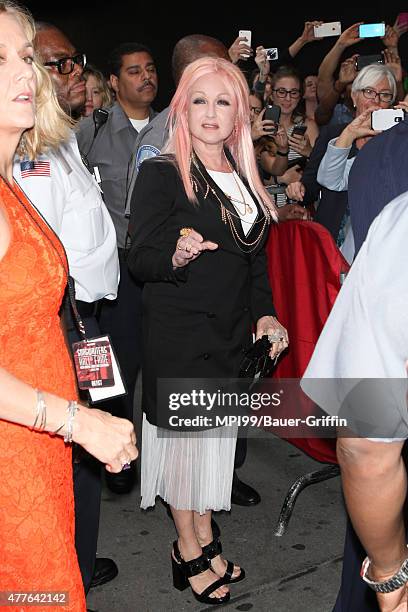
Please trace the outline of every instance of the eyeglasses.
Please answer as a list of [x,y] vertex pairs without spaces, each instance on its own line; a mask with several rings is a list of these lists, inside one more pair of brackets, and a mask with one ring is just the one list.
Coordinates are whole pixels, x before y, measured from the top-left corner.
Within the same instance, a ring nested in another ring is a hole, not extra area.
[[261,113],[262,109],[263,108],[256,107],[252,107],[251,105],[250,110],[252,112],[254,112],[254,114],[259,115]]
[[72,73],[74,69],[75,64],[79,65],[82,68],[84,68],[86,64],[86,55],[82,53],[71,57],[65,57],[55,61],[51,61],[44,63],[44,67],[51,67],[55,66],[60,74],[65,75]]
[[366,99],[373,100],[377,99],[378,97],[379,101],[388,103],[392,102],[392,101],[394,97],[392,93],[390,92],[377,92],[373,89],[369,88],[365,88],[361,90],[361,91]]
[[290,98],[297,99],[300,95],[300,90],[298,89],[294,89],[288,90],[284,88],[276,88],[278,89],[273,89],[273,90],[279,98],[286,98],[289,94]]

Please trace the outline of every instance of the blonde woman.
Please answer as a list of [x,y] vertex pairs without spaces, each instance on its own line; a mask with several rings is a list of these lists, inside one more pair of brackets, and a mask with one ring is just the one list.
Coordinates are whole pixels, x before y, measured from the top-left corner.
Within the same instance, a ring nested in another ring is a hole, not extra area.
[[[57,103],[48,74],[36,63],[33,50],[34,28],[31,15],[11,1],[0,1],[0,34],[1,56],[0,87],[0,395],[0,538],[3,554],[0,569],[0,591],[15,592],[39,591],[46,595],[38,604],[51,604],[50,609],[62,609],[74,612],[85,611],[86,607],[74,544],[74,515],[72,477],[71,442],[76,442],[105,464],[108,471],[117,472],[137,456],[133,426],[128,422],[77,403],[76,384],[58,313],[67,282],[68,266],[64,250],[56,235],[37,213],[14,181],[12,174],[13,158],[16,150],[32,159],[48,148],[57,146],[68,137],[71,125]],[[49,599],[51,592],[59,593],[56,599]],[[11,605],[10,610],[21,609],[20,605]]]
[[84,117],[91,115],[95,109],[110,107],[112,105],[113,101],[112,93],[102,72],[98,70],[89,64],[86,64],[86,67],[83,72],[83,76],[86,83],[86,101],[83,113],[82,113]]

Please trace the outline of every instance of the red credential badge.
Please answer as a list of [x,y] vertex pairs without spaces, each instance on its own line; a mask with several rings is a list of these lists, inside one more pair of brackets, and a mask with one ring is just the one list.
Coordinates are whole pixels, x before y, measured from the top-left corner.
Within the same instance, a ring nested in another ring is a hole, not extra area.
[[77,375],[78,387],[82,390],[98,389],[115,386],[115,382],[112,361],[112,353],[109,339],[105,338],[95,338],[74,343],[72,344],[73,349],[74,361]]

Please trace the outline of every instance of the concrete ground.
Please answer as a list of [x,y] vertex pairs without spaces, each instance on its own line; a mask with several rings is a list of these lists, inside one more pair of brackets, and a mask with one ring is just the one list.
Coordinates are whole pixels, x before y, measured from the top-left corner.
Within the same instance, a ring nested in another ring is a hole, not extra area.
[[[251,508],[232,506],[231,513],[218,513],[215,517],[221,529],[224,549],[228,558],[242,565],[246,569],[247,579],[231,587],[231,601],[224,607],[232,610],[262,612],[331,612],[336,597],[340,578],[345,521],[339,478],[313,485],[301,493],[295,508],[287,535],[279,538],[273,535],[280,508],[288,488],[296,478],[306,472],[318,469],[320,465],[286,442],[267,434],[249,440],[247,461],[239,472],[241,479],[255,486],[262,496],[262,503]],[[175,535],[173,525],[161,503],[157,502],[155,510],[140,511],[140,486],[130,494],[119,496],[104,488],[103,495],[98,555],[114,558],[119,567],[119,577],[104,586],[91,590],[88,596],[88,607],[99,612],[162,612],[201,611],[214,608],[199,604],[193,597],[190,589],[183,592],[174,589],[171,581],[170,547]]]

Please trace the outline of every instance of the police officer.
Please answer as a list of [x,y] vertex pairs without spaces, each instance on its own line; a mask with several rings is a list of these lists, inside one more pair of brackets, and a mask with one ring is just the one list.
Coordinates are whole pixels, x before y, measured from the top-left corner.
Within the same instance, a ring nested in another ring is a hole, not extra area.
[[[95,317],[102,298],[115,299],[119,280],[119,264],[117,255],[115,230],[109,214],[103,202],[99,187],[82,162],[73,131],[70,139],[56,150],[50,151],[33,162],[26,160],[16,160],[14,166],[14,177],[32,202],[61,239],[66,251],[71,275],[74,280],[77,307],[83,319],[88,338],[101,334]],[[86,454],[74,463],[74,486],[76,531],[75,535],[77,553],[85,590],[109,580],[117,574],[116,564],[111,559],[98,559],[95,564],[99,521],[101,490],[100,464]],[[36,50],[49,70],[59,102],[63,109],[72,116],[77,116],[85,103],[85,84],[82,75],[85,59],[84,55],[77,52],[66,36],[51,24],[38,23],[35,44]],[[66,310],[68,333],[72,340],[79,339],[68,303]]]
[[[105,123],[101,124],[97,113],[80,121],[77,137],[81,152],[88,160],[100,180],[105,202],[116,228],[121,277],[117,299],[113,302],[103,301],[100,322],[102,330],[111,336],[128,390],[127,396],[105,404],[113,414],[133,420],[133,398],[137,375],[141,360],[141,285],[130,276],[125,259],[128,223],[125,211],[127,192],[131,179],[130,175],[138,134],[156,114],[150,106],[156,96],[158,83],[156,68],[150,50],[137,43],[124,43],[113,51],[109,60],[110,83],[116,94],[116,102],[108,112]],[[116,474],[106,474],[106,480],[109,488],[116,493],[128,493],[134,484],[135,471],[130,470]]]

